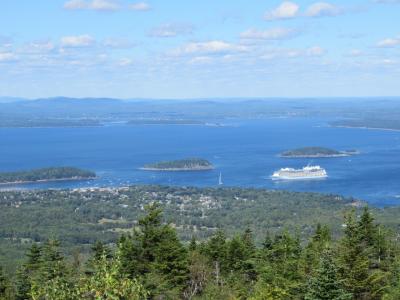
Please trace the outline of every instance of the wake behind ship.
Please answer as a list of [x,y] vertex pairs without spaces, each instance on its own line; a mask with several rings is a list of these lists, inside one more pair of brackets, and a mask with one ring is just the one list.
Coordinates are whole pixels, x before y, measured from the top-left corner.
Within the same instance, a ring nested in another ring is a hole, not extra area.
[[301,169],[287,168],[283,168],[273,173],[274,174],[270,177],[273,179],[278,180],[287,180],[310,179],[319,179],[328,177],[328,175],[325,169],[319,166],[306,166]]

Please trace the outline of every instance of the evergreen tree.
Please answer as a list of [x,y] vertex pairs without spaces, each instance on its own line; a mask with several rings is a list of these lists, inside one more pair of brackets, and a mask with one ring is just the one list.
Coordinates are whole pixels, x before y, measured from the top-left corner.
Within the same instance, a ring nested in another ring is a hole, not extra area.
[[259,274],[259,281],[255,287],[260,291],[265,291],[272,295],[275,293],[278,295],[291,295],[290,297],[278,298],[275,299],[284,299],[294,297],[300,297],[302,294],[303,276],[302,276],[300,259],[301,257],[302,251],[299,238],[291,235],[286,230],[281,233],[277,234],[272,241],[272,245],[264,246],[261,252],[261,259],[257,265],[257,271]]
[[42,249],[37,244],[33,244],[30,248],[26,255],[27,261],[17,270],[16,279],[16,297],[15,295],[16,300],[24,300],[31,299],[30,295],[32,286],[32,282],[35,278],[39,276],[39,270],[41,266],[42,262]]
[[162,215],[162,210],[159,204],[153,203],[145,208],[147,213],[145,217],[141,218],[139,221],[140,231],[139,238],[141,242],[143,251],[143,258],[145,261],[150,263],[155,261],[156,257],[157,248],[163,238]]
[[262,248],[264,251],[264,253],[268,253],[272,248],[273,242],[273,240],[269,232],[267,232],[267,233],[262,244]]
[[196,250],[197,248],[197,244],[196,237],[193,235],[190,242],[189,247],[189,251],[192,252]]
[[389,273],[384,266],[390,261],[388,256],[384,254],[387,252],[386,245],[386,237],[380,231],[378,226],[374,223],[374,219],[368,208],[364,208],[363,212],[358,221],[356,222],[354,210],[346,216],[345,231],[339,247],[339,269],[345,284],[347,290],[353,294],[355,299],[380,299],[388,287],[389,281]]
[[307,245],[304,250],[303,257],[303,266],[305,275],[310,275],[313,271],[318,265],[320,260],[321,254],[331,246],[331,236],[329,228],[326,226],[322,226],[321,224],[317,224],[315,232]]
[[111,250],[103,243],[97,240],[91,249],[93,254],[92,255],[92,259],[96,261],[100,260],[101,259],[105,256],[108,260],[109,259],[112,257]]
[[208,240],[203,250],[205,255],[210,259],[216,269],[216,273],[220,273],[220,269],[226,269],[227,246],[225,233],[221,230],[217,230],[215,234]]
[[368,287],[369,279],[369,260],[363,244],[361,243],[358,229],[358,225],[355,219],[355,211],[352,211],[345,216],[345,225],[344,236],[341,240],[338,251],[339,251],[339,270],[341,275],[344,280],[344,285],[347,291],[348,291],[354,295],[354,299],[363,299],[368,292],[369,286]]
[[307,300],[348,300],[352,299],[352,295],[346,292],[343,287],[342,282],[339,280],[337,270],[332,258],[332,254],[326,250],[322,256],[319,265],[319,267],[310,279],[308,285],[307,292],[304,299]]
[[5,274],[4,273],[2,266],[0,266],[0,300],[5,299],[7,290],[9,286],[8,279],[7,279]]
[[163,231],[163,238],[157,248],[155,253],[156,257],[155,263],[153,269],[160,273],[166,277],[166,281],[170,284],[170,287],[174,287],[178,289],[182,289],[186,286],[188,279],[188,259],[186,250],[179,240],[177,236],[176,232],[173,228],[166,226]]
[[59,240],[48,240],[44,245],[42,251],[42,262],[40,266],[41,277],[40,279],[43,283],[47,281],[58,277],[62,277],[66,275],[66,268],[63,256],[59,248],[60,244]]
[[121,262],[121,269],[124,273],[129,275],[132,279],[138,276],[144,276],[145,280],[145,286],[153,295],[160,295],[165,294],[169,290],[173,290],[172,295],[180,294],[186,286],[188,279],[188,266],[187,251],[178,238],[175,230],[171,226],[162,224],[162,210],[159,205],[155,203],[146,207],[147,214],[139,220],[137,229],[132,236],[125,236],[120,239],[118,246]]

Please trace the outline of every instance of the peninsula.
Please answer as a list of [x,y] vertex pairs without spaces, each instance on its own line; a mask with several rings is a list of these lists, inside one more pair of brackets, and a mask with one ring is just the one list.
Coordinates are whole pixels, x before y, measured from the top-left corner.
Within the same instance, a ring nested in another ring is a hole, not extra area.
[[204,159],[198,158],[189,158],[187,159],[168,161],[164,161],[151,164],[146,164],[144,167],[140,168],[141,170],[152,171],[200,171],[211,170],[215,167],[208,161]]
[[332,149],[321,147],[302,147],[304,148],[299,148],[287,151],[284,152],[280,154],[281,157],[288,158],[318,158],[341,157],[353,155],[358,153],[356,150],[340,151]]
[[336,127],[351,128],[368,129],[383,130],[396,131],[400,131],[400,121],[397,119],[387,119],[381,118],[379,119],[373,118],[365,119],[351,119],[338,121],[331,123],[331,126]]
[[71,167],[52,167],[50,168],[44,168],[25,171],[9,172],[4,172],[0,173],[0,184],[19,184],[28,183],[43,182],[56,181],[79,180],[94,179],[97,175],[93,172],[89,171]]

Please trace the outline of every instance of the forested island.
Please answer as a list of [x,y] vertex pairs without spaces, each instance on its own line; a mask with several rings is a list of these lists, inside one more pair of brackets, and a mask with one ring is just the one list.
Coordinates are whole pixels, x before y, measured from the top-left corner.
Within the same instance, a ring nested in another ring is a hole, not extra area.
[[44,168],[25,171],[9,172],[0,172],[0,184],[13,184],[50,181],[73,180],[93,179],[97,175],[93,172],[72,167],[52,167],[50,168]]
[[331,124],[332,126],[337,127],[360,128],[369,129],[392,130],[400,130],[400,120],[398,119],[365,118],[363,119],[350,119],[333,122]]
[[94,119],[76,119],[54,118],[40,118],[35,119],[25,118],[10,118],[4,117],[6,118],[0,118],[0,128],[4,127],[5,128],[48,128],[71,127],[95,127],[102,126],[101,121]]
[[355,150],[340,151],[328,148],[322,147],[302,147],[304,148],[299,148],[287,151],[284,152],[280,154],[281,157],[290,158],[319,158],[340,157],[353,155],[359,153]]
[[207,160],[199,158],[189,158],[187,159],[167,161],[164,161],[151,164],[147,164],[140,168],[141,170],[152,171],[200,171],[211,170],[215,167]]
[[206,123],[202,121],[198,120],[180,119],[137,119],[135,120],[131,120],[126,124],[131,125],[206,125]]

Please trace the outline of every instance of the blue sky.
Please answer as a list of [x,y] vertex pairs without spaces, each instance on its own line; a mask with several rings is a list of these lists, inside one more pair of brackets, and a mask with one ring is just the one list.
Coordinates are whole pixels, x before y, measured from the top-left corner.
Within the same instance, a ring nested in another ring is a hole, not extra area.
[[2,0],[0,12],[0,96],[41,97],[63,96],[82,97],[153,98],[266,97],[400,96],[400,0],[295,1],[255,0],[204,0],[200,1],[166,0],[133,1],[127,0]]

